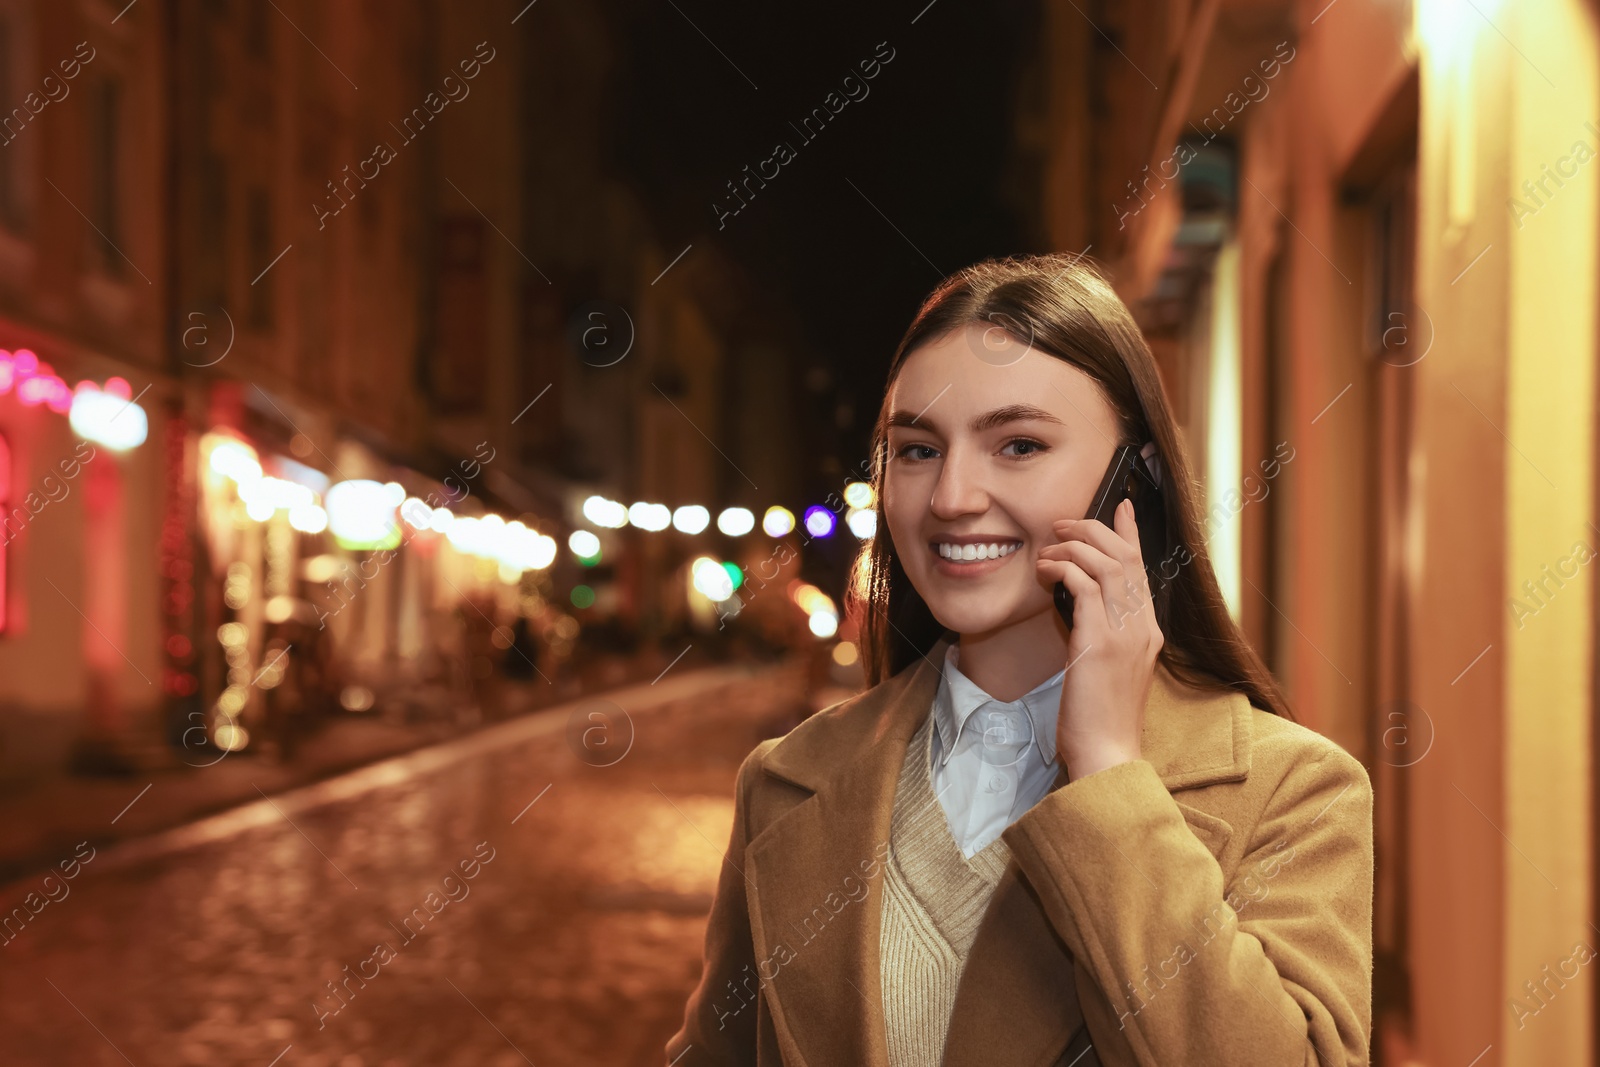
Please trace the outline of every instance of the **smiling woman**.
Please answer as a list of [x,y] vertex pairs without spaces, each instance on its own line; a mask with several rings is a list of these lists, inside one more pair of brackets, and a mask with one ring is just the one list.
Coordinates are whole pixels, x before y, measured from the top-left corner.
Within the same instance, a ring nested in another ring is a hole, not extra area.
[[[957,274],[933,292],[906,333],[891,363],[873,450],[881,520],[892,536],[874,540],[859,558],[852,594],[866,633],[868,682],[874,685],[911,665],[944,632],[983,636],[1010,620],[1044,642],[998,643],[1033,657],[1020,673],[1036,675],[1065,652],[1068,637],[1043,610],[1051,600],[1044,572],[1082,587],[1092,552],[1063,547],[1078,539],[1057,536],[1057,523],[1081,520],[1118,445],[1143,445],[1169,472],[1159,485],[1169,544],[1183,546],[1192,563],[1150,592],[1153,621],[1164,639],[1159,661],[1191,686],[1230,684],[1258,707],[1291,718],[1285,697],[1228,614],[1206,554],[1200,496],[1153,358],[1131,315],[1111,288],[1082,258],[1055,256],[985,262]],[[1040,571],[1011,567],[982,590],[930,581],[933,550],[906,552],[900,546],[979,539],[1020,541]],[[961,646],[971,662],[977,642],[967,639]],[[999,678],[976,679],[1007,688]]]
[[[879,531],[859,558],[850,606],[860,616],[869,688],[759,745],[739,770],[733,832],[707,929],[704,973],[666,1056],[672,1063],[1053,1064],[1367,1064],[1371,1010],[1372,787],[1360,762],[1291,718],[1282,692],[1226,610],[1201,537],[1198,488],[1149,349],[1113,288],[1079,257],[1048,256],[984,262],[946,279],[925,302],[895,352],[872,446]],[[720,990],[772,955],[775,940],[862,853],[885,841],[888,853],[860,908],[846,909],[755,992],[757,1012],[718,1012]],[[1108,521],[1088,517],[1113,457],[1129,445],[1148,461],[1160,506],[1139,513],[1125,499]],[[1160,522],[1189,558],[1177,575],[1152,587],[1138,522]],[[1055,610],[1055,582],[1072,594],[1067,615]],[[1256,873],[1271,867],[1269,892]]]

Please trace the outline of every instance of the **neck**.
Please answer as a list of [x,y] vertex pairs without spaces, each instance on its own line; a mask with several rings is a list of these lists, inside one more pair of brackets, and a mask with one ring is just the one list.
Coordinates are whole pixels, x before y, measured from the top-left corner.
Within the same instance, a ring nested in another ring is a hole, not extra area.
[[959,634],[959,670],[993,698],[1004,702],[1015,701],[1066,666],[1066,626],[1052,607],[1019,622],[988,632]]

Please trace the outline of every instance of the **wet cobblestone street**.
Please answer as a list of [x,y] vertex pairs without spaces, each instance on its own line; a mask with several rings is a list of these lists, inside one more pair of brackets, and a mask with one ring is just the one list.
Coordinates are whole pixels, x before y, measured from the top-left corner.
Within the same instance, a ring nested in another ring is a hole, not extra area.
[[35,891],[38,913],[0,948],[0,1059],[9,1065],[256,1065],[262,1067],[657,1065],[697,976],[704,924],[732,817],[731,789],[739,761],[762,737],[781,731],[790,674],[773,669],[693,673],[534,716],[463,740],[467,754],[452,760],[444,746],[256,805],[254,824],[224,837],[147,855],[120,848],[64,857],[75,878],[35,876],[5,886],[0,902],[8,912]]

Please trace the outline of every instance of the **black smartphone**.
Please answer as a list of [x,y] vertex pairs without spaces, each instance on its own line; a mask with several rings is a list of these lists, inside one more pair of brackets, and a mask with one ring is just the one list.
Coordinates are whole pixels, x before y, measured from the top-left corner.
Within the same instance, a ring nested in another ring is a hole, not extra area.
[[[1124,499],[1132,499],[1142,555],[1152,591],[1157,586],[1152,572],[1166,552],[1166,534],[1163,504],[1159,489],[1140,453],[1142,445],[1126,445],[1118,448],[1093,499],[1087,518],[1099,520],[1114,529],[1114,511]],[[1055,584],[1054,599],[1058,611],[1069,628],[1072,624],[1073,598],[1062,581]]]

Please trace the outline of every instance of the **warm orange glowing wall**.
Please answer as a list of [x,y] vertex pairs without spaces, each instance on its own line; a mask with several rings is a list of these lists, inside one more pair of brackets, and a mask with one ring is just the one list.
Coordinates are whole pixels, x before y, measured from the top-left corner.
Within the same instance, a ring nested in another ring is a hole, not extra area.
[[1415,697],[1438,725],[1436,749],[1414,768],[1412,884],[1418,1056],[1425,1063],[1586,1064],[1593,1058],[1592,980],[1586,967],[1552,984],[1538,1001],[1524,987],[1570,957],[1577,942],[1597,943],[1592,926],[1590,753],[1593,581],[1586,565],[1541,596],[1537,615],[1517,609],[1524,585],[1583,541],[1593,547],[1596,175],[1551,186],[1536,216],[1520,215],[1514,202],[1521,184],[1582,139],[1600,149],[1600,139],[1585,129],[1599,96],[1593,11],[1578,0],[1489,5],[1466,18],[1453,2],[1426,0],[1416,6],[1423,108],[1419,160],[1418,299],[1439,329],[1433,354],[1418,367],[1426,551],[1416,638]]

